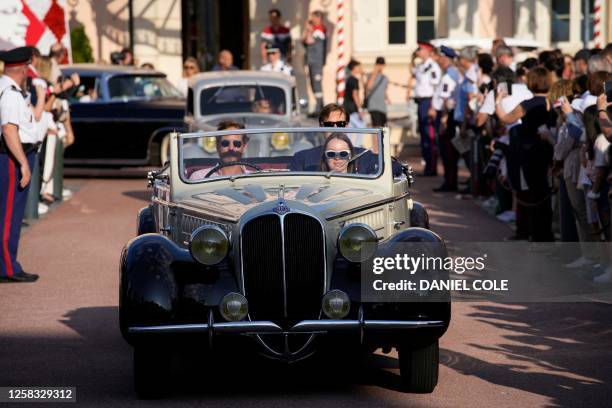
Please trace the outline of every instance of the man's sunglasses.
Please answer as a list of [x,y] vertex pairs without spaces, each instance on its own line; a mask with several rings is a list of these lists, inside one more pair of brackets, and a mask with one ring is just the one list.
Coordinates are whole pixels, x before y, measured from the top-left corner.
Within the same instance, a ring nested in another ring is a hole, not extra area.
[[222,140],[220,143],[221,146],[225,148],[229,147],[231,142],[232,143],[233,143],[234,148],[241,148],[243,143],[242,141],[238,140],[228,141],[230,140]]
[[321,123],[323,127],[339,127],[343,128],[347,126],[347,122],[345,121],[338,121],[334,122],[330,121],[325,121]]
[[335,151],[331,150],[327,150],[326,152],[325,150],[325,157],[328,159],[334,159],[338,158],[342,160],[347,160],[350,158],[351,154],[349,150]]

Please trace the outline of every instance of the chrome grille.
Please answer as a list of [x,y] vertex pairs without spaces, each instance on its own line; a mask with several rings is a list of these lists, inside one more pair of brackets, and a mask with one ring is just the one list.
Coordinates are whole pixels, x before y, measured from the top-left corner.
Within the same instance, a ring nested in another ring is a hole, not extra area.
[[315,319],[319,317],[321,299],[325,286],[325,253],[323,229],[318,220],[311,216],[299,213],[290,213],[283,216],[269,214],[258,217],[246,223],[243,228],[241,240],[242,250],[242,263],[245,294],[248,300],[251,320],[271,320],[285,326],[304,319]]

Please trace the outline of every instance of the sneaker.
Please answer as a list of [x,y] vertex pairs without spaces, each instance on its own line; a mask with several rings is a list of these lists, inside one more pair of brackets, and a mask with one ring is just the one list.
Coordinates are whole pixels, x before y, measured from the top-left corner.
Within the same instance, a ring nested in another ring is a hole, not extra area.
[[593,278],[593,282],[596,283],[608,283],[612,282],[612,265],[611,265],[606,268],[605,273],[602,274]]
[[41,202],[38,205],[38,214],[41,215],[47,214],[49,209],[49,206]]
[[576,269],[586,267],[594,264],[596,262],[592,260],[583,256],[582,256],[577,259],[565,265],[566,268],[572,269]]
[[482,202],[482,206],[484,207],[493,208],[497,206],[498,202],[496,198],[492,196]]
[[71,198],[73,194],[71,190],[64,188],[62,191],[62,197],[65,201],[66,200]]
[[510,223],[514,222],[516,220],[516,216],[514,212],[509,210],[503,212],[496,216],[497,219],[503,222]]

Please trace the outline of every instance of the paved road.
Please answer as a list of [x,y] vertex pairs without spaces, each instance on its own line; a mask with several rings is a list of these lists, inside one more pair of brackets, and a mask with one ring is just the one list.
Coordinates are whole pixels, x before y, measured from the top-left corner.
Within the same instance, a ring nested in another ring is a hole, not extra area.
[[[350,363],[326,362],[282,368],[257,360],[241,365],[235,362],[231,364],[190,362],[178,374],[170,396],[162,401],[138,401],[132,389],[131,350],[120,337],[117,318],[118,260],[121,248],[135,233],[135,213],[149,198],[143,181],[122,179],[73,179],[68,182],[78,190],[74,197],[24,232],[20,256],[26,269],[40,273],[41,279],[36,284],[0,285],[0,386],[76,386],[79,405],[86,406],[283,406],[407,406],[426,407],[607,406],[612,392],[612,306],[603,304],[527,304],[463,303],[454,305],[452,322],[449,331],[441,340],[441,368],[439,385],[432,395],[414,395],[397,392],[398,376],[395,354],[373,356],[363,363],[364,369],[360,375]],[[434,179],[419,180],[414,193],[429,209],[433,228],[448,240],[496,241],[510,234],[509,229],[488,215],[471,201],[430,193]]]

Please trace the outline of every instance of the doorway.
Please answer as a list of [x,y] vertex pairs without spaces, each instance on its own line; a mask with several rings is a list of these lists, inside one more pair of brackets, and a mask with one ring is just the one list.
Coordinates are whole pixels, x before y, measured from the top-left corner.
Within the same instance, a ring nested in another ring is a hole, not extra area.
[[210,70],[216,64],[216,57],[220,50],[227,49],[232,52],[234,59],[234,65],[242,69],[249,69],[249,36],[250,32],[249,15],[249,0],[182,0],[182,21],[183,57],[195,56],[200,63],[202,70]]

